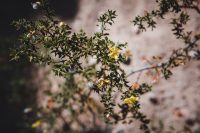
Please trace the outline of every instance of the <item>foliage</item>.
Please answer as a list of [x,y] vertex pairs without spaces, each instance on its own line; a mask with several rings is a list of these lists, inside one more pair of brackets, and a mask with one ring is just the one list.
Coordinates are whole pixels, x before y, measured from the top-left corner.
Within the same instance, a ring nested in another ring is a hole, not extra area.
[[[51,66],[55,75],[62,77],[66,80],[61,92],[55,93],[47,92],[53,98],[49,102],[49,107],[56,116],[60,115],[64,108],[65,109],[69,110],[74,117],[72,120],[76,118],[76,116],[88,110],[93,113],[92,109],[94,108],[89,105],[91,99],[92,91],[96,92],[101,99],[100,101],[104,106],[104,121],[111,124],[121,122],[126,123],[131,123],[135,118],[141,122],[141,129],[146,133],[150,132],[148,125],[149,121],[144,114],[139,111],[140,108],[139,99],[141,95],[151,90],[151,85],[144,83],[139,84],[137,82],[130,83],[127,81],[127,77],[136,73],[149,70],[155,71],[157,74],[161,72],[166,80],[172,75],[171,69],[184,64],[191,59],[200,59],[200,52],[197,43],[200,38],[200,33],[195,34],[191,31],[185,31],[184,27],[190,19],[190,17],[185,9],[194,9],[199,13],[196,5],[198,1],[186,0],[155,0],[158,4],[158,9],[151,12],[150,13],[146,11],[144,16],[137,16],[133,21],[134,25],[138,26],[139,30],[146,31],[146,26],[154,29],[156,26],[156,22],[155,18],[160,18],[165,19],[165,15],[169,13],[174,13],[177,17],[171,18],[172,31],[176,37],[185,43],[185,47],[174,51],[166,62],[155,64],[149,67],[140,69],[128,74],[122,69],[120,64],[127,61],[129,54],[121,52],[125,49],[127,43],[116,43],[109,38],[109,34],[107,33],[108,27],[112,25],[117,15],[115,11],[109,10],[100,16],[98,20],[99,32],[95,32],[92,36],[88,36],[83,30],[77,33],[73,33],[68,25],[54,18],[53,12],[50,9],[46,0],[42,0],[37,3],[45,14],[44,18],[34,21],[30,21],[23,19],[13,22],[14,26],[22,31],[22,34],[19,39],[21,44],[18,48],[12,50],[12,55],[13,59],[28,58],[30,62],[38,64]],[[44,114],[41,120],[36,121],[33,125],[38,127],[43,122],[41,121],[48,122],[50,118],[50,114]],[[95,58],[97,61],[93,64],[89,64],[89,58]],[[120,100],[115,100],[115,95],[121,96]],[[79,110],[73,109],[73,105],[77,105]],[[60,106],[54,107],[50,106],[57,103]],[[81,80],[77,83],[76,79],[78,76]],[[190,55],[192,51],[194,55]]]
[[191,31],[185,31],[184,27],[188,22],[190,20],[190,16],[187,9],[191,9],[195,10],[198,14],[200,14],[198,6],[199,2],[196,0],[155,0],[158,4],[158,9],[150,12],[145,11],[145,15],[143,16],[137,16],[133,21],[134,25],[137,25],[138,27],[141,31],[145,31],[146,30],[146,26],[152,28],[152,30],[156,27],[156,23],[155,18],[158,18],[165,19],[165,15],[170,14],[170,13],[175,15],[176,16],[170,18],[171,20],[170,24],[172,25],[172,29],[171,29],[176,38],[182,40],[185,45],[184,47],[177,50],[174,50],[169,58],[169,60],[161,64],[156,66],[157,67],[162,67],[161,71],[164,75],[165,79],[169,78],[169,76],[173,74],[170,70],[170,68],[176,67],[182,65],[183,65],[192,58],[195,59],[199,59],[200,53],[198,46],[198,42],[200,38],[200,33],[196,31],[195,32]]

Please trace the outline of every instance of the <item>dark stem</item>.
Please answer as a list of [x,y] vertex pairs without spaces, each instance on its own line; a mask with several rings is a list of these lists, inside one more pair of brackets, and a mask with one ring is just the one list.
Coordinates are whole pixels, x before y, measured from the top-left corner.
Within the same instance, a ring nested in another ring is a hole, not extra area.
[[200,8],[198,6],[192,5],[194,6],[180,6],[181,8],[185,8],[197,10],[196,11],[199,15],[200,13]]
[[149,67],[147,67],[130,72],[132,73],[127,74],[127,78],[128,77],[136,73],[141,72],[152,69],[154,69],[158,68],[162,66],[162,64],[158,65]]

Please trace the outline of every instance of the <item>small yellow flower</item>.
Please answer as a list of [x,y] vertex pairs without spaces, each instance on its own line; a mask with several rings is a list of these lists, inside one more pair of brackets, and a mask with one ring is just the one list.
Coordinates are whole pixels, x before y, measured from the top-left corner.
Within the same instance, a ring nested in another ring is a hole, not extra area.
[[33,128],[37,128],[38,127],[41,125],[41,120],[38,120],[34,122],[31,127]]
[[131,105],[139,101],[139,97],[132,96],[129,98],[124,99],[124,102],[123,100],[124,104],[126,104]]
[[65,25],[64,22],[61,21],[59,24],[59,27],[61,27]]
[[114,47],[109,47],[109,53],[110,51],[109,55],[110,57],[116,60],[118,60],[119,54],[120,54],[120,50],[118,48]]
[[104,87],[110,83],[110,80],[104,79],[102,79],[102,78],[98,80],[98,87],[100,88]]

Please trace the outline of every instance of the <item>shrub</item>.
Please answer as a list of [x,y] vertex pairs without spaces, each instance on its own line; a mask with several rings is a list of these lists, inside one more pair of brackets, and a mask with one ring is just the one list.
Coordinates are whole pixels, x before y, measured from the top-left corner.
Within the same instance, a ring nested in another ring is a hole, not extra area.
[[[152,85],[148,83],[138,83],[138,81],[127,81],[127,77],[136,73],[140,73],[143,71],[153,71],[159,76],[161,72],[166,80],[172,75],[171,69],[184,64],[192,59],[200,59],[200,52],[198,48],[198,42],[200,38],[200,33],[195,33],[191,31],[185,31],[184,27],[190,19],[190,15],[188,15],[188,10],[195,10],[199,15],[198,1],[192,0],[155,0],[158,4],[158,9],[148,12],[146,10],[144,16],[137,16],[132,22],[142,31],[146,31],[147,27],[152,29],[156,28],[156,19],[160,18],[164,20],[167,13],[176,14],[171,19],[172,30],[177,39],[179,39],[184,43],[184,47],[173,51],[167,61],[152,65],[148,67],[136,70],[128,74],[122,69],[120,64],[126,62],[130,57],[130,51],[123,52],[127,45],[126,43],[117,43],[111,40],[108,33],[107,34],[108,27],[114,25],[114,20],[117,16],[115,11],[109,10],[98,18],[98,23],[99,31],[94,33],[92,36],[88,36],[84,31],[73,33],[68,25],[56,19],[53,12],[49,7],[47,0],[42,0],[39,2],[34,3],[34,9],[41,8],[45,15],[41,19],[34,21],[30,21],[23,19],[13,22],[14,26],[22,31],[22,34],[19,40],[21,44],[18,48],[12,50],[12,55],[13,59],[28,58],[30,62],[46,66],[51,66],[56,76],[64,77],[65,81],[62,91],[55,93],[48,92],[52,99],[48,102],[48,106],[52,111],[49,113],[55,114],[54,116],[60,115],[63,109],[69,110],[74,117],[72,117],[72,121],[79,115],[89,110],[89,112],[93,113],[93,107],[90,106],[91,96],[93,92],[97,93],[101,100],[100,101],[104,106],[103,114],[105,122],[112,124],[120,122],[127,123],[131,123],[135,118],[141,122],[141,129],[146,133],[150,132],[148,125],[149,121],[144,114],[139,111],[140,108],[139,99],[141,95],[151,90]],[[34,128],[40,126],[42,122],[49,122],[50,116],[44,113],[42,118],[33,123],[32,127]],[[116,101],[114,95],[118,94],[122,98]],[[79,110],[75,110],[71,107],[76,104]],[[88,58],[93,58],[95,61],[91,64]],[[77,76],[81,78],[80,82],[75,81]],[[56,107],[51,106],[54,104],[60,105]]]

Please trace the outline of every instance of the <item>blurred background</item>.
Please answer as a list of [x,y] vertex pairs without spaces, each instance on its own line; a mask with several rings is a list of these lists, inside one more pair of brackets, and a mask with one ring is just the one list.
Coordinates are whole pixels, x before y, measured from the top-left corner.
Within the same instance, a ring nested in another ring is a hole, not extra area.
[[[137,28],[135,28],[131,22],[136,15],[143,15],[145,10],[150,11],[156,7],[155,0],[51,0],[51,6],[56,12],[56,16],[63,21],[67,22],[72,27],[73,31],[78,31],[82,29],[89,35],[90,35],[99,29],[96,27],[98,16],[108,9],[116,10],[118,16],[114,25],[109,29],[110,37],[116,42],[128,42],[128,49],[130,49],[132,53],[131,64],[123,66],[128,72],[146,66],[146,60],[152,60],[152,56],[167,56],[171,50],[176,49],[183,46],[182,42],[178,40],[172,35],[171,28],[169,24],[170,20],[166,18],[166,21],[158,20],[158,27],[153,31],[149,30],[143,33],[139,32]],[[39,102],[40,104],[42,89],[48,86],[45,81],[46,69],[40,68],[31,64],[26,60],[20,60],[20,62],[10,62],[9,49],[13,48],[13,46],[18,45],[17,38],[19,34],[10,23],[14,20],[17,20],[22,18],[31,19],[35,19],[41,15],[39,10],[33,10],[31,3],[36,1],[26,0],[9,0],[1,2],[0,15],[0,86],[0,133],[20,133],[35,132],[30,127],[28,122],[30,118],[34,120],[34,115],[26,116],[24,114],[24,109],[30,107],[36,107]],[[170,130],[176,132],[185,133],[188,128],[194,133],[200,133],[200,62],[192,61],[183,66],[173,70],[174,74],[169,80],[160,79],[159,82],[155,82],[152,91],[144,95],[141,99],[142,110],[152,121],[151,127],[156,129],[156,133],[164,133]],[[99,132],[128,133],[140,133],[137,126],[133,124],[129,125],[123,125],[119,124],[111,127],[111,130],[103,131],[97,131]],[[194,12],[190,11],[191,19],[186,28],[195,31],[200,31],[200,16]],[[129,78],[130,82],[134,82],[138,75],[134,75]],[[150,80],[144,76],[140,81]],[[90,132],[98,132],[90,130]]]
[[[33,19],[40,15],[39,11],[33,9],[31,3],[36,2],[29,0],[9,0],[1,2],[0,15],[0,74],[0,84],[1,82],[0,89],[0,133],[20,133],[35,132],[30,128],[29,117],[35,117],[29,113],[30,116],[24,116],[24,109],[28,107],[36,107],[37,97],[36,98],[38,88],[35,82],[34,83],[34,78],[37,78],[37,73],[39,68],[35,67],[26,60],[20,60],[20,62],[16,62],[10,61],[9,53],[10,49],[17,45],[18,45],[17,39],[19,34],[15,28],[11,25],[12,21],[24,18],[27,19]],[[78,0],[52,0],[51,4],[54,9],[56,9],[56,14],[61,18],[67,20],[73,20],[77,13],[79,4]]]

